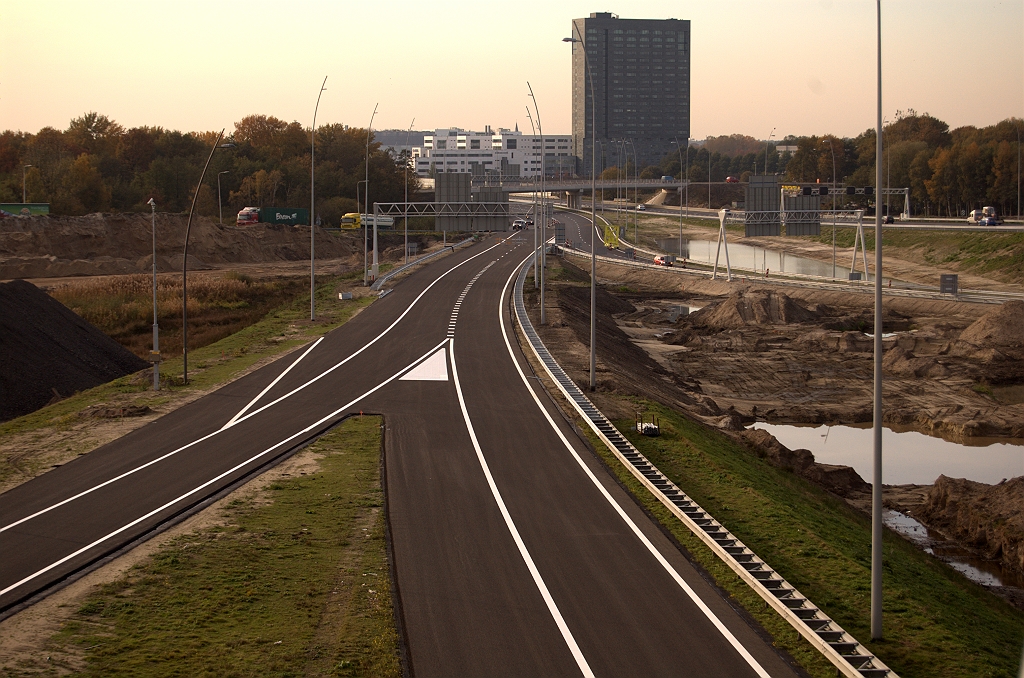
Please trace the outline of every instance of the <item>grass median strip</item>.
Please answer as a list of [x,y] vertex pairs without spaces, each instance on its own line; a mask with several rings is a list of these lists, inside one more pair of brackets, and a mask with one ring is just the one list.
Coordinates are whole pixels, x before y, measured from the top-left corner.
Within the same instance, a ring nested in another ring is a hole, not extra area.
[[55,651],[65,647],[82,657],[81,675],[134,675],[245,676],[250,675],[401,676],[385,540],[385,521],[380,472],[381,438],[380,417],[354,417],[344,422],[299,454],[316,463],[296,477],[281,477],[255,493],[241,494],[227,503],[219,523],[176,538],[149,560],[91,595],[51,643]]

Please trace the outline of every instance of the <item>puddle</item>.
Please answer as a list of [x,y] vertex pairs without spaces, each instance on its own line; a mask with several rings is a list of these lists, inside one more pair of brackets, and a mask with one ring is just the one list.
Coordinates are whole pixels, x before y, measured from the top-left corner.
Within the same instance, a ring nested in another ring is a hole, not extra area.
[[984,560],[948,541],[941,535],[930,530],[913,518],[893,510],[884,510],[883,522],[894,531],[899,533],[928,553],[942,560],[971,580],[985,586],[1009,586],[1017,588],[1024,588],[1024,578],[1004,570],[997,562]]
[[[888,484],[932,484],[939,475],[995,484],[1002,480],[1024,475],[1024,440],[970,438],[970,444],[955,443],[916,432],[898,432],[883,427],[883,483]],[[767,430],[789,449],[809,449],[820,463],[852,466],[861,477],[870,482],[873,474],[873,431],[869,424],[863,427],[843,426],[816,426],[775,425],[758,422],[752,428]]]
[[[730,264],[735,267],[762,272],[767,268],[769,272],[782,272],[830,278],[834,275],[831,262],[825,262],[783,252],[737,243],[730,241],[728,245]],[[658,240],[658,246],[665,251],[697,263],[713,265],[717,244],[716,240],[683,240],[681,253],[678,238],[664,238]],[[850,268],[841,264],[841,262],[849,263],[849,257],[838,257],[834,277],[844,280],[848,279]],[[719,266],[725,268],[725,251],[723,247],[719,257]],[[858,259],[858,267],[862,269],[862,263]],[[864,280],[874,279],[871,275]]]

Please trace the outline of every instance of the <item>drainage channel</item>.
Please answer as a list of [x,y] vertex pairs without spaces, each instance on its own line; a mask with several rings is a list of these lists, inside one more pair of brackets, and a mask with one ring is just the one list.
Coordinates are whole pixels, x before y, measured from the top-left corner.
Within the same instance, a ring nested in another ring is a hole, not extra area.
[[523,284],[532,262],[526,262],[517,277],[514,295],[515,315],[535,354],[549,376],[597,435],[634,476],[746,583],[828,659],[841,674],[853,678],[899,678],[893,671],[790,584],[662,473],[632,445],[584,394],[554,359],[541,340],[527,314],[523,297]]

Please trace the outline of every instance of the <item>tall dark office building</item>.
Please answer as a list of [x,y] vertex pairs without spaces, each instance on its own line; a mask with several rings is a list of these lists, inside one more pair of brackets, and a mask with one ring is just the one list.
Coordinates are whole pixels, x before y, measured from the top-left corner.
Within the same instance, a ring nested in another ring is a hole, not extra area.
[[[574,154],[577,159],[577,172],[583,176],[591,176],[592,129],[596,128],[597,154],[596,170],[599,175],[606,167],[615,166],[622,152],[622,141],[626,140],[625,156],[632,160],[634,148],[641,167],[659,162],[666,154],[676,151],[675,138],[684,145],[690,133],[690,22],[686,20],[622,19],[611,13],[592,13],[589,18],[573,20],[572,37],[584,40],[586,50],[578,43],[573,43],[572,98],[572,125]],[[593,128],[590,75],[593,81],[596,118]],[[586,55],[593,71],[589,76],[586,70]]]

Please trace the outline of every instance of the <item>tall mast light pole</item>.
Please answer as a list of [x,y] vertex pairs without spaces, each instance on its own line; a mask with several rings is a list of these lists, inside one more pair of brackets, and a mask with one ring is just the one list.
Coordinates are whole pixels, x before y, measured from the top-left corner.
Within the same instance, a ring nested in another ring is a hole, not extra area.
[[27,169],[33,167],[33,165],[29,164],[23,166],[23,204],[27,203],[26,194],[26,173]]
[[226,170],[218,172],[217,181],[218,179],[218,198],[219,220],[220,225],[223,225],[222,198],[221,197],[221,177],[223,174],[230,173],[230,171]]
[[405,179],[404,183],[405,193],[404,228],[405,252],[404,263],[408,263],[408,197],[408,172],[411,159],[411,148],[410,144],[411,130],[416,118],[413,118],[407,132],[406,146],[408,154],[405,159]]
[[[367,129],[365,167],[365,174],[364,181],[365,185],[364,194],[364,216],[369,218],[368,181],[369,144],[373,120],[377,111],[378,104],[376,104]],[[364,286],[368,284],[367,238],[368,236],[366,219],[360,217],[363,226],[364,234]],[[376,224],[374,230],[374,259],[376,259]]]
[[587,73],[590,86],[592,142],[592,166],[591,171],[592,185],[591,216],[592,220],[591,271],[591,314],[590,363],[589,386],[591,391],[596,390],[596,229],[597,231],[595,202],[596,188],[596,106],[592,73],[592,69],[585,43],[577,25],[573,21],[573,28],[578,37],[564,38],[562,42],[579,43],[584,53],[585,69]]

